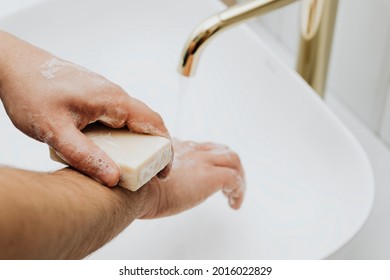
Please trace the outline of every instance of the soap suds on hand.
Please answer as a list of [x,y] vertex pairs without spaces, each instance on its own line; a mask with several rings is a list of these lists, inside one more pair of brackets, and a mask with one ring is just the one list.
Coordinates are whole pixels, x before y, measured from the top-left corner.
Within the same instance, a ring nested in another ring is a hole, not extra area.
[[51,145],[54,135],[52,131],[49,131],[45,132],[45,130],[40,127],[35,120],[36,117],[40,117],[38,113],[38,115],[35,115],[31,113],[27,113],[27,117],[31,130],[33,134],[32,136],[36,139],[44,143]]
[[186,154],[196,149],[196,147],[195,143],[191,142],[189,142],[185,145],[175,145],[175,143],[180,143],[180,141],[174,138],[172,140],[175,146],[175,153],[173,161],[173,168],[187,168],[195,164],[196,163],[193,159],[186,157]]
[[41,73],[44,78],[48,80],[53,80],[56,76],[56,75],[59,70],[63,65],[63,63],[59,60],[55,58],[51,58],[51,59],[45,62],[42,66],[40,70]]
[[226,146],[218,144],[215,144],[215,148],[214,148],[209,151],[213,154],[217,155],[226,154],[230,154],[231,152],[231,150]]
[[129,122],[129,127],[136,132],[141,132],[147,134],[156,135],[160,135],[163,137],[168,138],[169,135],[168,135],[155,127],[150,123],[146,122],[140,122],[132,120],[130,121]]
[[109,82],[109,81],[95,73],[85,68],[75,64],[53,57],[48,60],[44,62],[40,69],[40,72],[43,77],[47,80],[51,81],[55,80],[59,72],[64,68],[68,67],[72,68],[82,74],[86,75],[94,80],[94,82],[101,84],[101,85],[110,83]]
[[[76,148],[74,149],[73,154],[78,156],[78,157],[82,156],[83,158],[84,167],[82,171],[88,173],[92,171],[97,171],[97,176],[93,178],[100,182],[97,178],[100,175],[116,174],[117,170],[109,165],[104,159],[103,151],[98,151],[93,155],[88,152],[89,150],[86,145],[75,145]],[[50,158],[55,161],[65,164],[69,164],[70,160],[71,159],[67,158],[62,154],[50,147]],[[63,142],[59,145],[66,145],[66,142]]]
[[127,117],[128,112],[126,110],[119,108],[110,108],[110,112],[108,114],[106,113],[102,113],[104,114],[100,115],[98,120],[103,123],[105,124],[109,124],[110,126],[117,127],[121,127],[125,126],[125,124]]

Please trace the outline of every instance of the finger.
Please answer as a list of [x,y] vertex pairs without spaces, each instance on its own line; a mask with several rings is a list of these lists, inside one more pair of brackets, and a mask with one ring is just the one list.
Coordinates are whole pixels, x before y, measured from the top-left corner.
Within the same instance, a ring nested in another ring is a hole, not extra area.
[[105,109],[103,114],[98,117],[98,121],[109,127],[114,128],[121,128],[125,126],[126,126],[127,118],[127,113],[125,110],[118,107],[114,104],[111,106],[109,106]]
[[245,188],[245,182],[243,178],[236,170],[230,168],[224,167],[217,167],[211,172],[200,176],[204,176],[201,181],[205,182],[199,185],[196,191],[199,193],[198,195],[193,194],[193,196],[198,196],[200,195],[205,199],[210,196],[217,191],[220,190],[229,198],[229,202],[230,206],[234,209],[238,209],[241,205],[243,200]]
[[[129,102],[128,106],[130,106],[129,111],[131,111],[130,115],[128,116],[127,125],[129,129],[136,132],[160,136],[170,139],[170,136],[160,115],[150,109],[150,108],[140,101],[135,99],[133,99]],[[167,177],[171,169],[174,151],[171,142],[171,150],[172,154],[171,159],[167,166],[156,175],[162,179]]]
[[128,113],[127,118],[127,124],[128,128],[135,132],[154,135],[165,137],[170,139],[169,133],[160,115],[154,111],[141,101],[128,96],[123,98],[122,104]]
[[110,187],[117,185],[120,177],[120,168],[112,159],[80,131],[76,128],[72,126],[65,126],[60,129],[58,128],[54,131],[53,136],[52,146],[56,151],[56,153],[70,165],[76,169],[84,173],[94,179]]
[[218,148],[214,149],[210,149],[206,151],[197,153],[197,156],[203,157],[205,161],[213,165],[221,167],[226,167],[231,168],[237,170],[242,177],[244,177],[244,171],[239,157],[236,153],[231,150],[227,148],[222,149]]
[[188,154],[188,153],[196,151],[195,144],[194,142],[184,141],[180,141],[174,138],[172,141],[174,149],[175,149],[175,158],[181,160],[179,159],[186,158]]
[[228,197],[229,201],[229,205],[234,209],[238,209],[241,205],[244,197],[245,187],[245,180],[236,170],[229,168],[224,168],[225,174],[222,190],[224,194]]
[[231,208],[235,209],[239,209],[243,201],[245,189],[245,184],[244,180],[238,172],[230,168],[223,167],[219,167],[218,170],[217,177],[218,175],[220,180],[219,185],[221,189],[224,194],[228,199],[229,204]]
[[[136,99],[131,97],[124,91],[120,87],[116,87],[115,90],[118,97],[110,100],[105,105],[104,114],[99,117],[99,121],[111,127],[116,128],[127,126],[132,132],[160,136],[170,139],[169,133],[160,115],[152,110],[144,103]],[[172,154],[172,158],[169,164],[156,175],[160,178],[165,178],[169,173],[172,165],[173,153],[173,148],[171,143]]]
[[[154,135],[159,136],[166,138],[171,139],[170,135],[160,115],[152,110],[147,105],[140,101],[134,98],[132,98],[126,94],[126,96],[123,101],[123,103],[128,113],[127,120],[126,124],[129,129],[135,132]],[[171,147],[172,155],[171,159],[167,166],[156,175],[160,178],[166,178],[171,170],[174,150],[171,142]]]
[[240,187],[237,188],[232,192],[228,195],[229,203],[230,206],[234,209],[238,209],[240,208],[244,198],[245,190],[245,183],[240,183]]
[[206,142],[202,143],[198,143],[197,145],[197,149],[199,150],[206,151],[210,151],[212,150],[217,152],[219,151],[223,152],[227,150],[230,150],[228,146],[221,144],[210,142]]
[[186,150],[186,152],[194,150],[201,151],[211,151],[209,150],[222,151],[229,150],[229,148],[228,147],[224,145],[218,144],[212,142],[208,142],[200,143],[192,141],[181,141],[173,137],[172,141],[175,148],[177,150],[181,148]]

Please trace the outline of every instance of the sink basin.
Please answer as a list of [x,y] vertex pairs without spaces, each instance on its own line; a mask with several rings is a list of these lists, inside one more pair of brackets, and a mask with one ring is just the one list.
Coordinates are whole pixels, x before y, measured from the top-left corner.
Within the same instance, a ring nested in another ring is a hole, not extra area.
[[[242,208],[238,211],[231,210],[222,194],[218,193],[196,208],[175,216],[156,220],[136,221],[115,239],[88,258],[93,259],[320,259],[329,257],[349,241],[364,224],[371,210],[374,193],[373,177],[368,159],[356,140],[306,83],[277,57],[262,39],[257,36],[245,25],[234,28],[215,39],[204,52],[196,76],[190,79],[180,77],[176,71],[182,46],[193,28],[207,16],[225,7],[217,0],[184,1],[180,0],[115,0],[54,0],[41,3],[0,18],[0,27],[63,58],[77,63],[102,74],[123,87],[133,96],[143,100],[162,115],[173,135],[177,135],[181,138],[225,143],[240,154],[247,176],[247,194]],[[25,136],[14,128],[1,108],[0,124],[2,130],[0,164],[41,171],[53,170],[62,166],[49,160],[47,147]]]

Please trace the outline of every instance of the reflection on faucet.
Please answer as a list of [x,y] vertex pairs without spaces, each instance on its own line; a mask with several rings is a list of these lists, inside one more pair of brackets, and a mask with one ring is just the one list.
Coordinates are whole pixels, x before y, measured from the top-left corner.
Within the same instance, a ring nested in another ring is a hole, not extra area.
[[[299,53],[298,70],[305,80],[322,96],[324,91],[328,64],[332,40],[332,37],[338,0],[303,0],[301,38],[301,44]],[[297,0],[256,0],[234,5],[221,12],[210,17],[201,23],[193,32],[190,36],[183,50],[178,71],[185,76],[190,76],[194,75],[202,51],[211,38],[222,30],[255,17],[288,5]]]

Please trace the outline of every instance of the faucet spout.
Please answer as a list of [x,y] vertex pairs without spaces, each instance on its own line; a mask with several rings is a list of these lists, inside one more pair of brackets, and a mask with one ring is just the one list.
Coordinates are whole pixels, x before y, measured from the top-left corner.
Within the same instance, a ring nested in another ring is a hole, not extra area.
[[192,33],[186,43],[182,53],[180,64],[178,68],[179,73],[185,76],[191,76],[195,74],[198,62],[201,55],[202,51],[210,40],[212,38],[222,30],[255,17],[272,11],[296,1],[298,0],[256,0],[232,6],[221,12],[210,17],[201,23]]

